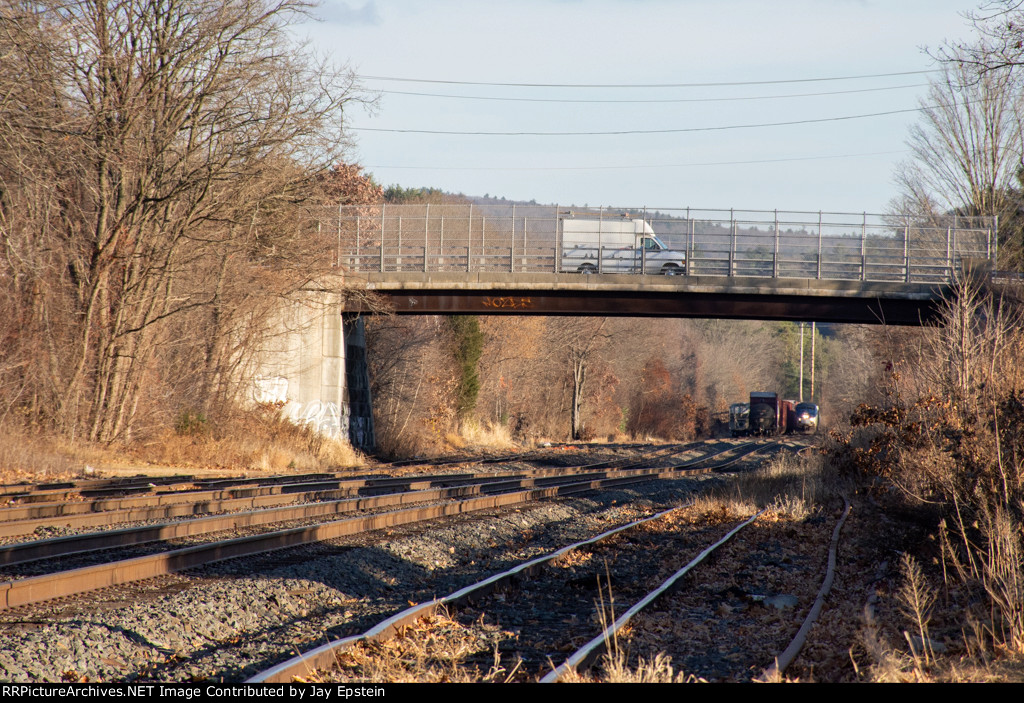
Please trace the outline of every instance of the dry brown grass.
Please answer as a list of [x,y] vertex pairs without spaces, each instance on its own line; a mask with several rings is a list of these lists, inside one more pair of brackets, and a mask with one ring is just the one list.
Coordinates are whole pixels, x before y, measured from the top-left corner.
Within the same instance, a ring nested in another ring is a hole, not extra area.
[[[956,657],[931,655],[930,663],[926,665],[922,656],[915,656],[913,649],[904,641],[896,647],[882,635],[879,627],[868,611],[865,615],[858,643],[868,653],[871,664],[863,673],[867,681],[878,683],[1024,683],[1024,655],[1001,650],[996,658],[981,656],[976,652]],[[965,639],[977,639],[977,635],[964,633]]]
[[[858,406],[845,430],[830,433],[829,452],[831,462],[849,475],[860,476],[866,489],[924,521],[934,521],[939,551],[919,560],[941,597],[937,599],[914,560],[904,559],[903,587],[897,595],[910,628],[900,628],[903,642],[877,658],[890,660],[881,681],[908,676],[913,680],[985,680],[1007,662],[1013,672],[1024,655],[1024,547],[1021,536],[1024,519],[1024,456],[1024,332],[1024,308],[998,291],[986,290],[977,280],[963,280],[942,307],[940,326],[926,332],[914,349],[889,351],[893,361],[883,403]],[[947,652],[929,649],[929,612],[935,607],[936,638]],[[922,554],[933,551],[925,544]]]
[[693,499],[690,509],[683,512],[679,519],[684,519],[691,524],[700,525],[710,525],[726,523],[749,517],[758,511],[756,504],[743,496],[728,490],[724,490],[704,495],[699,495]]
[[[957,597],[966,601],[963,612],[968,621],[964,627],[972,633],[966,645],[979,656],[986,658],[993,652],[1003,655],[1024,656],[1024,552],[1022,548],[1021,525],[1007,509],[999,504],[985,510],[973,524],[966,525],[954,520],[952,524],[942,523],[940,536],[943,558],[945,588]],[[977,593],[985,593],[985,608],[977,608]]]
[[[517,664],[508,669],[502,664],[497,648],[498,639],[512,634],[492,629],[489,636],[480,635],[481,627],[474,630],[465,627],[453,619],[443,609],[434,615],[421,618],[412,626],[402,628],[394,637],[382,642],[361,642],[337,656],[338,673],[327,679],[322,671],[313,675],[306,681],[323,682],[330,680],[351,683],[389,682],[394,683],[469,683],[473,682],[498,683],[509,681],[516,672]],[[489,662],[485,665],[476,663],[484,660]]]
[[777,455],[754,470],[740,474],[734,481],[712,493],[712,500],[725,501],[736,506],[737,513],[749,515],[763,508],[769,508],[774,512],[802,519],[812,514],[822,503],[852,490],[852,485],[838,477],[836,473],[824,464],[821,456],[817,454],[796,454],[783,453]]
[[936,597],[936,592],[928,583],[917,561],[910,554],[903,554],[901,558],[902,585],[898,593],[902,611],[917,633],[916,638],[905,630],[904,637],[910,646],[910,652],[915,664],[915,669],[920,670],[929,665],[934,658],[928,627]]
[[38,434],[28,433],[16,428],[7,427],[3,429],[0,439],[0,481],[8,483],[88,477],[92,466],[100,466],[117,458],[117,454],[104,448],[82,444],[75,445],[61,439]]
[[475,421],[467,421],[462,423],[459,434],[466,443],[474,448],[483,449],[508,450],[518,447],[517,443],[513,440],[509,428],[505,425],[488,422],[482,423]]
[[23,432],[15,428],[5,428],[0,446],[0,480],[7,482],[60,478],[85,478],[113,473],[134,473],[161,472],[166,469],[189,471],[197,469],[237,472],[253,471],[269,473],[323,471],[364,465],[364,457],[346,441],[329,438],[281,419],[273,408],[254,413],[240,413],[215,423],[195,421],[176,430],[166,429],[144,439],[127,444],[100,445],[81,442],[73,443],[57,437]]
[[232,469],[249,469],[268,472],[301,471],[318,471],[361,466],[364,458],[346,441],[324,436],[306,427],[298,426],[281,417],[274,408],[265,408],[258,412],[240,413],[193,432],[167,431],[143,445],[130,448],[132,455],[147,461],[177,465],[212,465]]
[[600,665],[596,671],[581,673],[570,671],[560,680],[565,683],[636,683],[645,684],[668,683],[708,683],[705,679],[675,671],[671,662],[671,658],[660,652],[650,661],[640,658],[635,668],[631,668],[628,664],[626,655],[621,651],[602,657]]
[[870,681],[877,683],[898,683],[921,682],[929,680],[924,671],[915,665],[914,660],[892,645],[886,640],[870,610],[865,610],[864,622],[859,634],[860,644],[866,652],[871,662],[870,669],[865,673]]
[[[629,655],[620,645],[617,633],[613,632],[610,637],[605,634],[605,653],[601,657],[599,666],[594,670],[579,672],[571,668],[563,674],[559,680],[563,683],[684,683],[704,681],[695,677],[675,672],[671,664],[671,657],[663,653],[658,653],[650,660],[640,657],[635,668],[629,666]],[[616,618],[614,596],[606,563],[606,573],[603,583],[599,579],[598,586],[599,598],[596,607],[596,617],[602,632],[607,633]],[[726,507],[718,504],[715,509],[720,512]]]

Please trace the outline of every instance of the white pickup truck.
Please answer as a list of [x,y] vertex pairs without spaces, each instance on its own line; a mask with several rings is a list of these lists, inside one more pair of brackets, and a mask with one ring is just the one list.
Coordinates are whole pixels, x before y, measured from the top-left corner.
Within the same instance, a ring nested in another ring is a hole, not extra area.
[[647,222],[641,219],[592,219],[560,218],[561,248],[561,271],[585,273],[616,273],[682,275],[686,273],[686,255],[684,251],[670,249],[661,241]]

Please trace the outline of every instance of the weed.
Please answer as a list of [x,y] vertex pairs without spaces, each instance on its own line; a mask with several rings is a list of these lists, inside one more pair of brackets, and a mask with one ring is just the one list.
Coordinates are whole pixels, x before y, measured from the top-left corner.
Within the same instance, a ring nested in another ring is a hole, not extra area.
[[179,436],[194,437],[207,436],[210,431],[210,423],[208,417],[203,413],[193,409],[186,409],[179,412],[174,421],[174,430]]
[[920,659],[923,655],[925,665],[929,664],[934,657],[928,634],[928,624],[931,617],[931,611],[936,599],[936,592],[928,586],[920,567],[915,559],[910,554],[903,554],[901,560],[902,584],[898,594],[903,613],[917,629],[918,637],[916,643],[907,632],[903,633],[910,645],[917,668],[921,668]]

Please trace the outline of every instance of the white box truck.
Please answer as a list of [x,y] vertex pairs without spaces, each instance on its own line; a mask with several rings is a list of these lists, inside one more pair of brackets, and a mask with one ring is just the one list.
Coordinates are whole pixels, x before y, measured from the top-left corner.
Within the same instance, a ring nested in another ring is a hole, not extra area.
[[661,241],[647,222],[642,219],[604,219],[560,218],[561,250],[561,260],[560,271],[586,273],[616,273],[681,275],[686,273],[686,256],[684,251],[670,249]]

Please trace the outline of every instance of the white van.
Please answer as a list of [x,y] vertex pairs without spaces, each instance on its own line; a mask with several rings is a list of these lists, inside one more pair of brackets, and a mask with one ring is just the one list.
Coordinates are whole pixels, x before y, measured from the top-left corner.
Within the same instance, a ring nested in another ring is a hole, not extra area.
[[647,222],[641,219],[624,219],[620,220],[560,218],[561,252],[560,270],[564,272],[595,273],[616,273],[682,275],[686,272],[686,252],[669,249],[658,237]]

